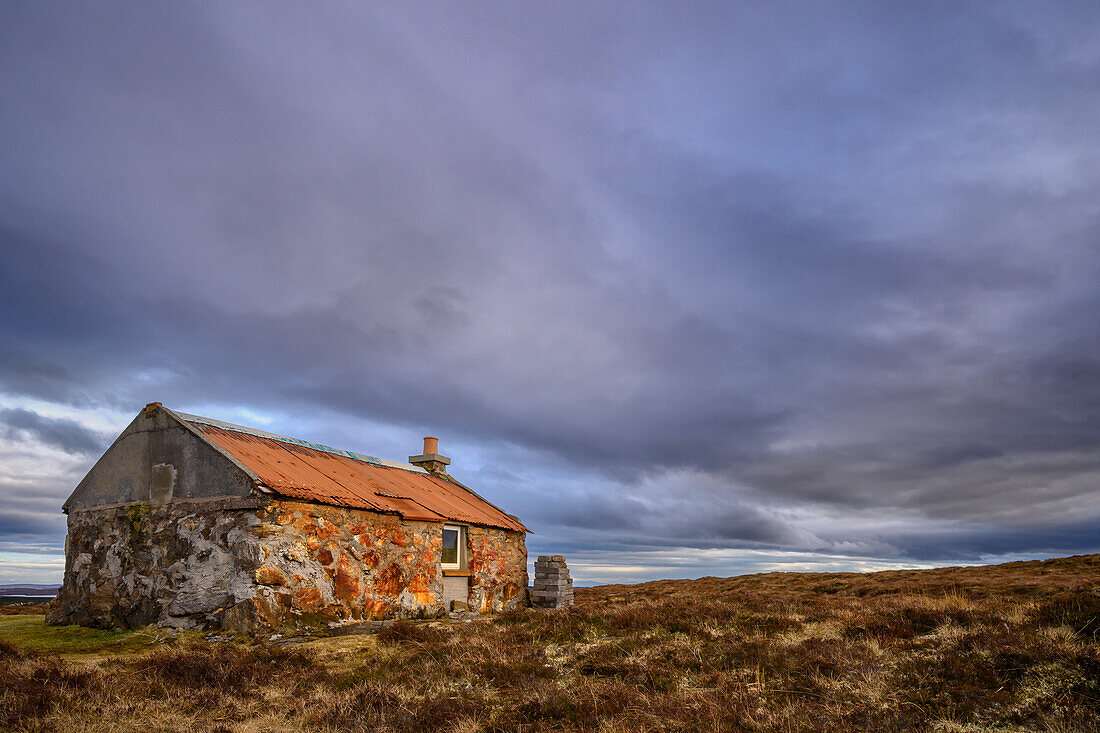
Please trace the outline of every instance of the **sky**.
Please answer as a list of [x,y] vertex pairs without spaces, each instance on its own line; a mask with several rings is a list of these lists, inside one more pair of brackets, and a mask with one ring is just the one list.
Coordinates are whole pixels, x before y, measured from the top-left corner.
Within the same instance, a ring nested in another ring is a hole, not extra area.
[[106,447],[146,402],[399,461],[435,434],[455,476],[527,523],[529,554],[564,553],[578,585],[777,570],[863,570],[982,563],[1100,551],[1100,4],[1092,3],[202,3],[0,3],[0,528],[0,583],[59,583],[64,565],[62,502]]

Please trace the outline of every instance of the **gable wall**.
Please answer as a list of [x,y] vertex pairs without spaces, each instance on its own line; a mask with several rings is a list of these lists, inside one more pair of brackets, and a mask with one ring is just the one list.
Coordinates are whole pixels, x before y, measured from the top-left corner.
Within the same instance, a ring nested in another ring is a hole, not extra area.
[[250,495],[253,489],[253,481],[245,472],[182,424],[165,409],[156,409],[151,416],[142,412],[129,425],[83,479],[65,504],[66,511],[99,506],[140,503],[159,505],[174,501],[233,496],[242,497]]

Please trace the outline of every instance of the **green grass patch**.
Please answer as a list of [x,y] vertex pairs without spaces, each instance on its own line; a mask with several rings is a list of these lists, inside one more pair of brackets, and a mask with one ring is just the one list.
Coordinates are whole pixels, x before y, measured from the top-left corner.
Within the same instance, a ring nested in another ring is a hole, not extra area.
[[128,631],[121,632],[87,628],[78,626],[55,626],[46,624],[41,614],[29,615],[10,615],[0,616],[0,638],[25,650],[39,652],[50,652],[60,654],[117,654],[143,652],[151,648],[153,640],[149,635],[140,632]]

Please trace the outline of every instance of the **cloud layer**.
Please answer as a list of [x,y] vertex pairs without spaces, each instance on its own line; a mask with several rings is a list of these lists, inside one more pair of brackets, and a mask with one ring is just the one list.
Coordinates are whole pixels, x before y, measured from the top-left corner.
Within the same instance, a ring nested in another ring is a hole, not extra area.
[[330,6],[2,7],[0,151],[0,449],[12,459],[0,473],[0,549],[59,547],[64,525],[55,511],[82,472],[143,403],[152,401],[391,458],[416,452],[419,434],[441,434],[455,473],[529,523],[533,550],[566,547],[576,554],[623,553],[623,567],[692,568],[696,552],[726,552],[733,573],[743,552],[794,552],[866,563],[971,561],[1010,554],[1059,554],[1100,549],[1100,249],[1100,53],[1095,6],[868,6],[840,3],[827,8],[695,6]]

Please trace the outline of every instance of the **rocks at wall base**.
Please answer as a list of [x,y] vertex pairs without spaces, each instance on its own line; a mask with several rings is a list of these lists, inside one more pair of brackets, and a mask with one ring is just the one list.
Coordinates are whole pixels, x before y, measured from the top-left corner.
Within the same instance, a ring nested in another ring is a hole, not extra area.
[[539,608],[562,608],[571,606],[574,600],[572,582],[564,556],[557,555],[539,556],[535,564],[535,575],[534,584],[530,594],[532,606]]

